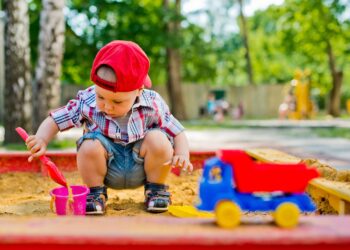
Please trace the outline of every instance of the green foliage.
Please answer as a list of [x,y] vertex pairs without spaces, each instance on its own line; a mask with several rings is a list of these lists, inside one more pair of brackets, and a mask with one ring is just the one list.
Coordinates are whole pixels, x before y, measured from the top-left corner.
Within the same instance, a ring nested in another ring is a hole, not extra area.
[[181,48],[182,56],[182,63],[184,63],[184,66],[182,70],[183,81],[188,82],[200,83],[202,82],[209,83],[213,83],[217,77],[216,72],[218,57],[217,53],[215,53],[215,44],[212,42],[206,42],[204,36],[204,30],[201,28],[192,24],[188,24],[188,27],[182,31],[183,43]]
[[[189,21],[186,16],[177,16],[171,4],[169,10],[164,9],[162,0],[68,0],[65,11],[66,21],[66,37],[62,79],[64,83],[90,85],[89,77],[92,61],[99,48],[111,41],[117,39],[132,40],[140,44],[151,59],[150,75],[154,84],[163,84],[166,79],[166,46],[179,47],[182,58],[182,82],[206,83],[224,85],[243,85],[247,83],[244,54],[244,48],[239,30],[226,32],[226,27],[236,25],[239,21],[228,13],[237,12],[238,6],[236,1],[229,0],[209,2],[207,9],[198,10],[199,14],[205,14],[208,18],[208,27],[204,28]],[[346,15],[349,10],[348,0],[317,0],[313,1],[297,0],[285,0],[285,4],[278,6],[271,6],[265,10],[259,11],[247,19],[250,50],[255,80],[257,84],[290,82],[296,68],[309,69],[312,73],[312,85],[319,98],[325,97],[331,88],[331,79],[326,51],[327,41],[332,44],[338,67],[344,69],[344,93],[350,97],[349,75],[350,43],[350,22]],[[37,59],[39,25],[39,16],[41,8],[41,0],[30,0],[31,47],[33,64]],[[165,23],[170,20],[181,20],[182,28],[180,35],[166,37]],[[215,28],[215,21],[220,21],[219,32]]]
[[[63,81],[84,84],[89,84],[89,77],[92,61],[98,49],[107,43],[113,40],[132,40],[140,44],[151,59],[151,68],[150,75],[154,82],[161,81],[159,71],[164,69],[164,60],[161,60],[163,51],[164,37],[160,31],[164,30],[163,26],[161,8],[161,1],[150,1],[146,0],[140,1],[84,1],[72,0],[67,3],[69,10],[67,17],[66,48],[63,72]],[[80,69],[71,69],[75,65]]]
[[331,1],[327,0],[303,1],[297,1],[287,0],[283,7],[283,12],[284,18],[281,22],[280,31],[280,36],[282,41],[285,45],[285,51],[287,55],[297,52],[300,58],[299,62],[300,68],[310,68],[312,73],[313,87],[319,89],[320,96],[326,97],[330,90],[332,81],[329,66],[329,59],[327,53],[327,48],[328,44],[332,47],[337,70],[345,72],[344,81],[345,84],[349,82],[350,76],[344,70],[349,57],[349,40],[347,36],[349,32],[349,27],[343,16],[346,9],[346,1]]
[[216,55],[210,50],[211,45],[204,41],[202,34],[205,32],[197,26],[191,25],[184,29],[178,37],[166,37],[165,32],[165,21],[179,18],[183,21],[184,17],[177,17],[172,9],[165,11],[160,0],[154,1],[146,0],[110,1],[85,1],[71,0],[66,3],[69,8],[67,15],[66,45],[63,66],[63,82],[90,85],[89,78],[92,61],[99,48],[111,41],[116,39],[125,40],[131,40],[140,44],[150,58],[151,63],[150,74],[153,84],[164,83],[166,78],[166,46],[179,47],[183,56],[183,80],[196,82],[210,80],[215,77],[215,63],[212,63],[212,59]]

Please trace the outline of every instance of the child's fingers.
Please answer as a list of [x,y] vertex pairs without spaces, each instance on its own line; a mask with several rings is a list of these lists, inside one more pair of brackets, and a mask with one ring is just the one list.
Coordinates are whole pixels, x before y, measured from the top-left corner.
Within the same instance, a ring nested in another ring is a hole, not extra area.
[[31,155],[33,156],[31,157],[35,158],[39,157],[43,155],[44,155],[46,149],[43,147],[41,147],[40,150],[39,150]]
[[183,170],[190,172],[194,171],[193,170],[193,165],[188,161],[187,160],[184,164]]
[[36,141],[36,140],[35,136],[32,135],[28,137],[25,142],[26,144],[27,145]]
[[177,165],[179,167],[183,168],[184,167],[186,162],[185,159],[181,158],[179,158]]
[[32,135],[28,137],[26,141],[27,148],[30,152],[31,154],[32,155],[28,157],[28,162],[32,162],[32,160],[43,155],[45,153],[46,149],[45,145],[44,145],[39,141],[37,140],[35,136]]
[[33,154],[39,151],[40,149],[40,145],[39,144],[35,144],[30,148],[30,152]]
[[179,159],[179,157],[178,156],[174,156],[171,163],[172,166],[177,166]]
[[188,161],[187,167],[188,171],[192,172],[193,170],[193,165],[189,162]]
[[34,146],[36,145],[36,141],[34,140],[29,140],[31,141],[26,141],[26,145],[28,150],[31,150],[33,147]]
[[28,158],[28,162],[32,162],[33,158],[33,156],[29,156]]
[[189,164],[190,166],[190,162],[187,159],[180,157],[178,161],[177,167],[179,167],[184,171],[189,171],[190,169]]
[[176,156],[176,154],[173,158],[171,163],[173,167],[178,167],[182,169],[183,171],[192,172],[193,170],[193,166],[189,160],[189,159],[186,158],[181,156]]
[[40,156],[44,154],[46,150],[46,147],[45,146],[40,144],[36,144],[31,150],[31,154],[34,155],[36,156],[34,157],[36,157]]

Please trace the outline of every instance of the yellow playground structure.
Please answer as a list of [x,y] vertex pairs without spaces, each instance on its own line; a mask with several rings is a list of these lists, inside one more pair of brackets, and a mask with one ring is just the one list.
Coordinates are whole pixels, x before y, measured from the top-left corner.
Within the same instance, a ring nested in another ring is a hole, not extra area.
[[314,105],[311,99],[310,88],[310,70],[295,70],[294,78],[291,82],[287,87],[284,100],[280,107],[280,111],[279,109],[281,119],[285,118],[297,120],[302,119],[309,119],[313,117],[315,113]]

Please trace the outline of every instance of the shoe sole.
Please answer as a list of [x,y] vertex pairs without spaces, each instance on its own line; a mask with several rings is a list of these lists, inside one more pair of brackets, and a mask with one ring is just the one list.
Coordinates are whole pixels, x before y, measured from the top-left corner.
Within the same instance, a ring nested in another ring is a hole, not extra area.
[[104,212],[100,211],[97,211],[93,212],[86,212],[86,215],[104,215]]
[[147,211],[150,212],[164,212],[168,211],[168,207],[164,208],[148,208]]

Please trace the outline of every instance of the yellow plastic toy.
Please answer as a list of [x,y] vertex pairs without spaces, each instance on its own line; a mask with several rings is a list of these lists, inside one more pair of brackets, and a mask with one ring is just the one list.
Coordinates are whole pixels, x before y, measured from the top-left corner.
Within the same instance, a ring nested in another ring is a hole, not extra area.
[[227,200],[226,201],[222,201],[216,206],[215,211],[216,218],[216,222],[220,227],[225,228],[233,228],[239,225],[240,223],[241,214],[241,210],[239,206],[235,203],[231,201]]
[[294,78],[291,82],[291,86],[289,92],[291,96],[291,102],[295,102],[291,105],[293,107],[289,110],[288,117],[290,119],[309,119],[314,115],[314,111],[313,104],[310,97],[310,71],[308,70],[303,71],[299,70],[296,70]]
[[284,228],[292,228],[296,226],[298,224],[300,212],[299,207],[294,204],[289,202],[285,202],[277,207],[276,211],[273,214],[274,219],[276,224],[281,227]]
[[182,205],[173,205],[169,206],[168,212],[172,215],[176,217],[183,218],[215,218],[215,217],[214,213],[210,212],[202,211],[197,210],[194,206]]

